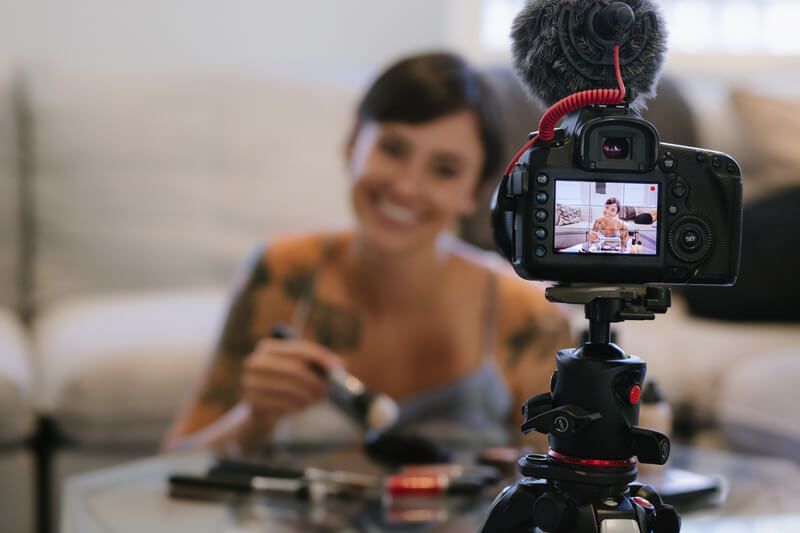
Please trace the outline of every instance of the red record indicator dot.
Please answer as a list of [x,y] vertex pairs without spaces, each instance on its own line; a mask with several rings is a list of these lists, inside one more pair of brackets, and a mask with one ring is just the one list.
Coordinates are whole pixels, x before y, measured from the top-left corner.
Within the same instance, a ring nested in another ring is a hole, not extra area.
[[650,190],[654,192],[656,189],[656,187],[655,186],[651,186],[650,189]]
[[629,400],[631,405],[636,405],[639,401],[641,397],[641,389],[639,385],[634,385],[631,389],[629,395]]

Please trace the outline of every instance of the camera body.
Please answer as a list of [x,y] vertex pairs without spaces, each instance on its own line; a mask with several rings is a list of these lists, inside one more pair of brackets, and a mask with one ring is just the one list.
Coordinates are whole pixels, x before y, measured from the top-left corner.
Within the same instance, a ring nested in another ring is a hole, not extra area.
[[742,183],[740,166],[728,154],[660,142],[656,128],[624,106],[593,106],[580,109],[567,116],[552,141],[539,141],[524,153],[508,176],[504,177],[497,190],[492,205],[493,230],[500,252],[509,259],[518,275],[526,279],[574,282],[694,284],[733,285],[739,272],[742,211]]

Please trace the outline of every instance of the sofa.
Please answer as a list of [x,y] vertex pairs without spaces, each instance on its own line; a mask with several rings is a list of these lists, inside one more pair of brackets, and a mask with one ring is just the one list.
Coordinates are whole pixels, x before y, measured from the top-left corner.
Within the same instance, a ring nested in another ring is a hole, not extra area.
[[[364,77],[330,79],[293,73],[258,76],[95,71],[77,66],[40,65],[35,68],[0,67],[0,280],[0,513],[3,532],[45,531],[58,522],[61,481],[72,474],[157,453],[158,440],[202,370],[225,311],[227,289],[236,267],[252,247],[277,232],[349,223],[347,180],[341,154]],[[643,355],[675,408],[687,405],[699,427],[710,428],[725,446],[746,445],[762,405],[771,418],[779,407],[787,425],[798,417],[769,393],[753,401],[759,390],[750,380],[752,365],[782,373],[781,387],[791,390],[800,341],[798,324],[743,323],[693,317],[679,295],[671,312],[651,323],[619,326],[619,341],[629,352]],[[682,83],[666,78],[647,116],[658,126],[664,141],[718,146],[703,136],[703,110],[689,106]],[[507,67],[485,67],[488,77],[499,93],[508,130],[508,159],[536,125],[540,113],[529,104]],[[461,235],[480,246],[492,247],[486,206],[459,227]],[[772,427],[790,443],[769,453],[794,453],[791,433]],[[783,183],[762,181],[761,188],[774,190]],[[491,190],[482,191],[485,206]],[[736,108],[725,87],[723,95]]]

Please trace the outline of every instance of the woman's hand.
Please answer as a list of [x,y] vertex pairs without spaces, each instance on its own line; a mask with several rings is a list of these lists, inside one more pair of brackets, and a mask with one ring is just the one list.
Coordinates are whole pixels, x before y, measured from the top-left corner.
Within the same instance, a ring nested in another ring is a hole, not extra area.
[[282,417],[310,406],[324,399],[328,393],[325,375],[332,369],[343,364],[341,358],[321,345],[305,340],[296,339],[288,340],[268,338],[260,341],[253,352],[245,359],[241,379],[242,401],[250,407],[250,424],[265,430],[271,430]]

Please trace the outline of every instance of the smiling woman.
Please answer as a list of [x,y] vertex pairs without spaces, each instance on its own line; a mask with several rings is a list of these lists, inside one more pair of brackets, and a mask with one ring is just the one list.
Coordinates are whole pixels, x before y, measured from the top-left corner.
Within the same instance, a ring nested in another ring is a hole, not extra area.
[[[257,448],[271,440],[330,442],[359,438],[359,429],[330,406],[325,381],[314,368],[332,369],[341,365],[373,389],[387,394],[399,402],[399,425],[446,442],[501,444],[519,433],[519,407],[527,397],[547,389],[556,349],[570,345],[566,320],[537,287],[519,279],[495,261],[495,255],[474,249],[446,233],[460,217],[474,211],[480,183],[490,178],[500,163],[499,111],[484,79],[459,57],[441,52],[408,58],[390,67],[375,81],[362,99],[344,155],[352,178],[351,196],[357,222],[352,230],[285,237],[259,249],[242,270],[219,343],[205,376],[166,438],[165,447],[213,446],[219,449]],[[290,322],[303,338],[296,340],[266,339],[275,322]]]

